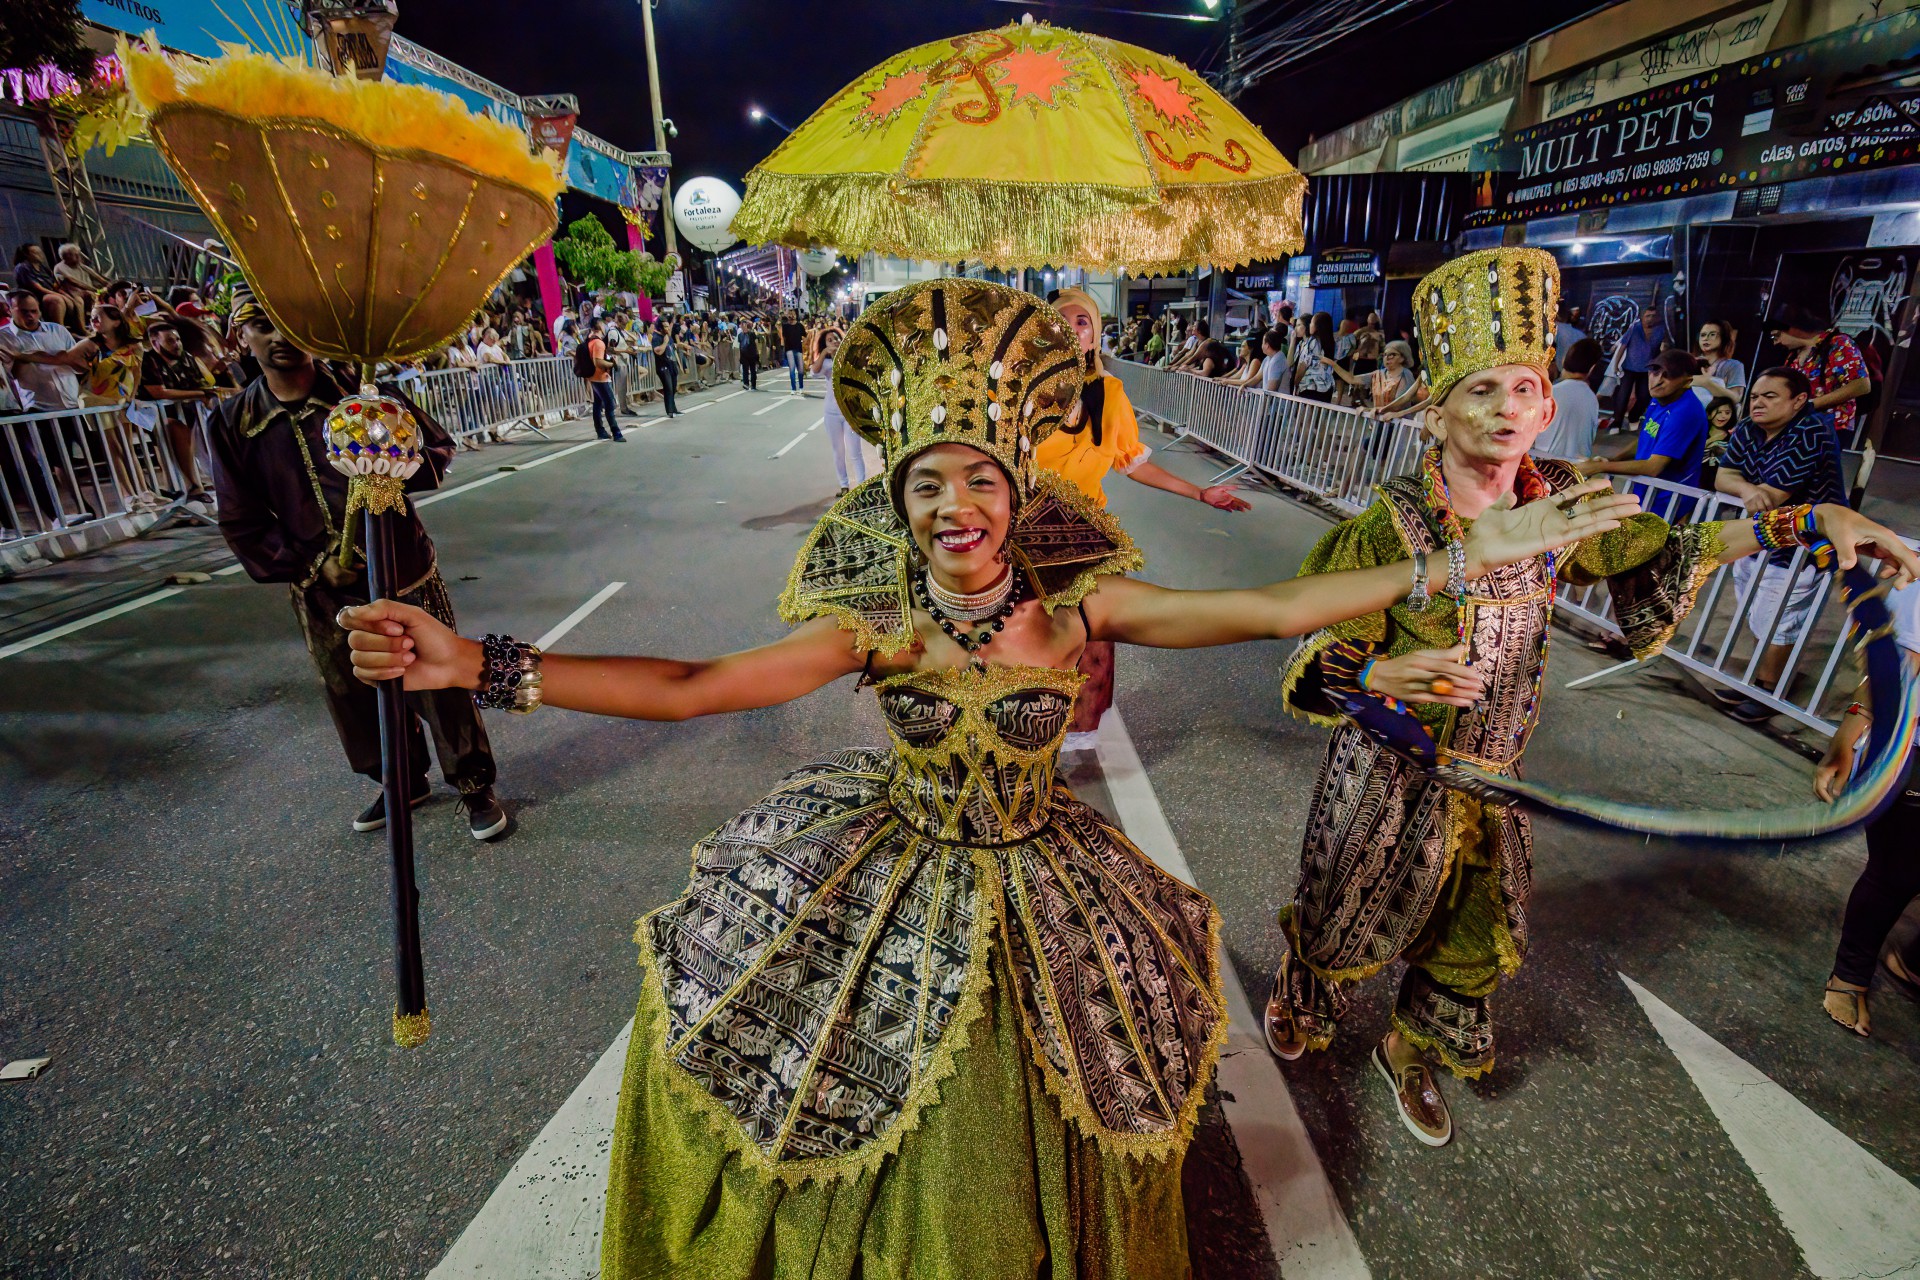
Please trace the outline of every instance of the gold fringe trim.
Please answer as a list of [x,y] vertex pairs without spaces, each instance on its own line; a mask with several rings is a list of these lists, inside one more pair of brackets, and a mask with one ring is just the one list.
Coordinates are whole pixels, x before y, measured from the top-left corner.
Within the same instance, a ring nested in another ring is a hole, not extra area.
[[1326,969],[1303,958],[1295,923],[1292,918],[1292,908],[1290,904],[1281,908],[1277,918],[1288,940],[1296,960],[1316,975],[1330,982],[1348,982],[1364,980],[1379,974],[1392,964],[1393,960],[1366,964],[1339,969]]
[[398,1047],[408,1049],[415,1048],[426,1042],[431,1032],[431,1022],[430,1011],[424,1007],[418,1014],[407,1015],[400,1013],[396,1005],[392,1020],[392,1034],[394,1042]]
[[359,523],[353,518],[357,512],[405,514],[407,508],[403,478],[387,475],[353,475],[349,480],[347,501],[342,520],[337,558],[344,569],[353,566]]
[[379,148],[419,151],[449,159],[483,175],[525,188],[549,202],[564,189],[564,178],[546,154],[534,155],[522,130],[471,111],[452,95],[422,86],[336,75],[248,50],[232,49],[217,60],[205,61],[136,49],[122,36],[117,47],[130,91],[148,113],[179,102],[214,108],[242,118],[295,117],[330,123]]
[[1294,695],[1308,668],[1324,650],[1341,638],[1331,631],[1323,629],[1304,637],[1282,666],[1280,692],[1284,709],[1296,719],[1322,728],[1337,728],[1345,723],[1345,717],[1311,712],[1297,705]]
[[[633,1033],[637,1044],[644,1035],[644,1051],[660,1059],[669,1090],[703,1121],[715,1138],[757,1173],[796,1188],[808,1181],[863,1176],[897,1153],[906,1135],[920,1127],[926,1109],[937,1102],[941,1086],[956,1071],[958,1055],[971,1044],[973,1027],[985,1013],[991,977],[988,955],[1004,895],[996,860],[989,854],[974,850],[976,915],[969,936],[969,959],[958,1002],[932,1054],[907,1091],[899,1113],[884,1132],[844,1155],[801,1159],[779,1159],[769,1156],[742,1128],[737,1117],[667,1053],[668,1020],[663,981],[653,954],[647,925],[654,916],[676,904],[669,903],[639,920],[635,931],[643,983]],[[633,1086],[631,1064],[624,1075],[623,1094]]]
[[1396,1009],[1390,1016],[1390,1027],[1421,1051],[1433,1055],[1454,1077],[1462,1079],[1478,1079],[1490,1073],[1495,1064],[1494,1055],[1490,1053],[1483,1063],[1471,1065],[1464,1062],[1441,1040],[1415,1028]]
[[978,262],[997,269],[1053,265],[1154,275],[1172,274],[1209,264],[1223,268],[1297,253],[1304,243],[1302,201],[1308,179],[1294,172],[1254,181],[1163,185],[1156,200],[1149,189],[1063,183],[913,181],[882,173],[784,174],[757,168],[747,176],[747,191],[732,230],[749,243],[776,243],[802,249],[818,244],[838,245],[842,252],[873,251],[907,258]]

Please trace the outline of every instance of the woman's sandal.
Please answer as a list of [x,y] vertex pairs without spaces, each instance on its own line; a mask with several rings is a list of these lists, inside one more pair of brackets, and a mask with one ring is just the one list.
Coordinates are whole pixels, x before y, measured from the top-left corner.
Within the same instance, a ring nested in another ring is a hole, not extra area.
[[1909,971],[1900,957],[1899,952],[1889,951],[1881,957],[1881,968],[1895,987],[1910,1000],[1920,1003],[1920,977]]
[[1823,999],[1823,1008],[1836,1023],[1845,1027],[1862,1037],[1868,1037],[1870,1033],[1867,1000],[1868,992],[1864,990],[1853,990],[1843,987],[1836,987],[1830,979],[1825,989],[1826,996],[1847,996],[1847,1003],[1851,1011],[1851,1017],[1843,1017],[1836,1012],[1832,1003]]

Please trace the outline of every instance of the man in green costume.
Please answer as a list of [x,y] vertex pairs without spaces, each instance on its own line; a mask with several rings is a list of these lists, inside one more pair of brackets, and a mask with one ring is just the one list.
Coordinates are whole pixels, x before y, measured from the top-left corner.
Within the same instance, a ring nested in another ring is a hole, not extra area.
[[1327,1047],[1348,1000],[1342,985],[1406,961],[1390,1031],[1370,1054],[1409,1130],[1430,1147],[1450,1141],[1453,1122],[1428,1065],[1434,1059],[1461,1077],[1480,1076],[1493,1067],[1494,1034],[1487,998],[1528,952],[1531,838],[1526,815],[1446,787],[1345,720],[1338,705],[1349,698],[1429,699],[1413,709],[1447,759],[1497,772],[1515,772],[1537,717],[1556,581],[1608,583],[1616,618],[1636,657],[1656,655],[1691,608],[1698,588],[1718,565],[1771,546],[1823,535],[1841,549],[1872,542],[1906,563],[1893,535],[1839,507],[1823,506],[1755,520],[1673,527],[1652,514],[1634,515],[1618,529],[1495,571],[1469,586],[1458,569],[1466,525],[1496,505],[1549,500],[1582,479],[1569,463],[1530,459],[1528,449],[1555,417],[1548,371],[1559,280],[1553,257],[1540,250],[1503,248],[1464,255],[1424,278],[1413,299],[1433,393],[1424,423],[1436,441],[1414,473],[1383,484],[1372,507],[1326,534],[1302,565],[1302,576],[1416,559],[1415,586],[1405,602],[1306,637],[1284,670],[1283,693],[1291,713],[1335,729],[1308,818],[1298,884],[1280,919],[1289,941],[1264,1015],[1268,1041],[1283,1060]]

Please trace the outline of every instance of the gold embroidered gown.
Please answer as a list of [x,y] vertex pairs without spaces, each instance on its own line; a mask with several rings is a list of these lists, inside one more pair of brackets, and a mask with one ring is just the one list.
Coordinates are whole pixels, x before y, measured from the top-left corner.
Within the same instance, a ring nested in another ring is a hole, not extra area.
[[[875,685],[891,747],[846,751],[804,768],[695,847],[688,892],[640,923],[642,990],[616,1125],[602,1258],[607,1279],[631,1277],[1074,1277],[1140,1280],[1188,1274],[1180,1165],[1226,1028],[1216,965],[1217,916],[1206,896],[1165,874],[1054,776],[1082,675],[1048,668],[997,666],[893,675]],[[908,619],[899,568],[906,543],[879,479],[858,487],[815,528],[783,605],[790,619],[829,613],[866,639]],[[1133,566],[1139,558],[1112,522],[1052,480],[1023,509],[1014,539],[1017,562],[1049,609],[1078,602],[1099,573]]]

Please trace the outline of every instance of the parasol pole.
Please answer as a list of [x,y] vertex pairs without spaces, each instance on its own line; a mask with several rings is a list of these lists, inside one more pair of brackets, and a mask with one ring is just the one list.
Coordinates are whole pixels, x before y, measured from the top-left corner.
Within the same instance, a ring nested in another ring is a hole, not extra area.
[[[412,761],[407,724],[408,711],[403,680],[388,680],[376,685],[387,840],[391,869],[395,1003],[392,1025],[394,1042],[402,1048],[416,1047],[429,1037],[432,1022],[425,1003],[418,888],[415,876],[412,812],[412,782],[419,772]],[[379,509],[383,504],[371,503],[364,513],[363,538],[370,600],[396,599],[399,588],[392,522],[397,513]],[[374,369],[363,365],[361,380],[364,389],[374,386]]]

